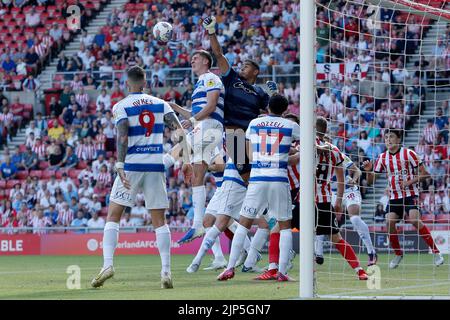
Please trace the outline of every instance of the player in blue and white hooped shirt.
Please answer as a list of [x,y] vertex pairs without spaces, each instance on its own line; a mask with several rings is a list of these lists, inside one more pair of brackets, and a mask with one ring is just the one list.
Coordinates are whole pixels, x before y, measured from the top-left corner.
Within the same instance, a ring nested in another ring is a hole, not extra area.
[[242,249],[243,242],[255,218],[267,208],[269,216],[273,216],[277,219],[280,229],[280,255],[278,281],[285,281],[290,279],[286,276],[289,257],[289,253],[292,248],[292,234],[291,229],[292,211],[290,189],[287,171],[289,153],[292,142],[299,140],[300,128],[298,124],[282,117],[288,106],[288,101],[283,95],[275,94],[269,99],[269,115],[252,120],[246,133],[248,152],[252,165],[247,193],[240,212],[239,225],[234,235],[227,269],[218,276],[219,281],[227,280],[234,277],[234,269],[236,261]]
[[92,287],[100,287],[108,279],[114,275],[113,258],[119,235],[119,222],[125,208],[133,206],[139,189],[143,190],[146,208],[150,211],[152,222],[156,235],[156,240],[162,263],[161,280],[161,288],[173,288],[170,267],[170,231],[165,219],[165,211],[168,205],[163,159],[163,140],[164,124],[168,125],[171,129],[178,130],[181,137],[181,145],[183,149],[183,166],[182,170],[187,180],[192,176],[192,169],[186,136],[178,119],[169,105],[161,99],[142,93],[145,83],[145,71],[136,65],[127,71],[128,78],[127,84],[130,94],[114,106],[113,113],[117,131],[117,161],[115,165],[117,176],[111,191],[107,220],[104,230],[103,243],[103,252],[104,264],[100,272],[91,282]]
[[224,101],[225,89],[220,78],[209,70],[212,66],[213,58],[207,51],[200,50],[193,53],[191,60],[192,71],[199,77],[194,89],[192,96],[192,110],[187,110],[173,103],[169,104],[186,119],[183,123],[183,127],[186,129],[193,127],[192,131],[187,135],[193,151],[194,176],[193,185],[193,197],[194,217],[193,226],[182,239],[177,242],[182,243],[188,242],[202,236],[205,232],[202,224],[206,199],[206,192],[204,184],[204,177],[214,153],[216,147],[222,148],[223,134]]

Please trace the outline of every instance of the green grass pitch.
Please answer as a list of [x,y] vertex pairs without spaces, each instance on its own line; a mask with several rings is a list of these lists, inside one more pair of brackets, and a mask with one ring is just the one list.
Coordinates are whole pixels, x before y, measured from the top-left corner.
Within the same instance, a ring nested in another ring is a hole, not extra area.
[[[0,256],[0,299],[79,299],[83,300],[106,299],[143,299],[178,300],[191,299],[195,300],[222,299],[226,300],[239,299],[264,300],[298,298],[299,282],[279,283],[272,281],[253,281],[254,273],[242,273],[238,271],[234,279],[226,282],[217,282],[216,277],[220,271],[204,271],[200,269],[196,274],[187,274],[185,269],[192,259],[189,255],[172,257],[172,269],[174,289],[170,290],[160,289],[160,259],[157,255],[141,256],[119,256],[115,258],[116,273],[113,279],[108,280],[102,288],[94,289],[90,287],[90,281],[97,273],[102,263],[102,257],[96,256]],[[317,290],[318,294],[368,295],[450,295],[450,269],[447,255],[445,265],[438,268],[432,266],[432,256],[427,254],[412,254],[406,255],[401,265],[396,270],[388,270],[387,264],[391,256],[380,254],[380,286],[378,290],[368,289],[366,281],[358,281],[355,274],[339,255],[325,255],[325,265],[316,266]],[[70,265],[80,266],[81,275],[80,290],[68,290],[66,284],[69,274],[65,272]],[[289,274],[298,280],[298,258],[293,269]],[[258,265],[262,266],[267,263],[267,254]],[[360,255],[362,262],[366,264],[366,255]],[[203,268],[209,262],[210,256],[205,258]]]

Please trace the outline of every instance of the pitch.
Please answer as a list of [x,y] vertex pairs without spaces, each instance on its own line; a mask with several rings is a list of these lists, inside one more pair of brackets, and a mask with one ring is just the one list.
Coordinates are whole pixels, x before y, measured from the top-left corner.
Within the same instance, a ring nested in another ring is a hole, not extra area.
[[[2,282],[0,289],[0,299],[74,299],[87,300],[120,299],[169,300],[176,299],[210,300],[215,299],[222,300],[245,299],[255,300],[294,299],[298,297],[299,282],[252,281],[256,274],[238,272],[232,281],[221,282],[214,280],[220,271],[199,271],[192,275],[186,273],[185,269],[192,257],[188,255],[172,257],[174,290],[163,290],[159,288],[160,256],[116,256],[116,275],[100,289],[91,289],[89,283],[98,270],[99,256],[16,256],[0,257],[0,275]],[[449,265],[445,265],[438,268],[432,267],[432,257],[427,254],[407,254],[399,267],[392,271],[386,267],[391,256],[379,254],[379,264],[381,273],[380,290],[369,290],[366,282],[358,281],[353,271],[341,262],[343,261],[335,254],[325,256],[325,265],[316,266],[317,273],[318,293],[322,295],[331,294],[354,295],[449,295],[450,280],[448,275]],[[70,265],[76,265],[80,267],[81,274],[80,289],[68,290],[66,284],[69,276],[66,272]],[[298,280],[298,260],[290,275]],[[267,255],[260,264],[267,263]],[[359,257],[365,259],[364,254]]]

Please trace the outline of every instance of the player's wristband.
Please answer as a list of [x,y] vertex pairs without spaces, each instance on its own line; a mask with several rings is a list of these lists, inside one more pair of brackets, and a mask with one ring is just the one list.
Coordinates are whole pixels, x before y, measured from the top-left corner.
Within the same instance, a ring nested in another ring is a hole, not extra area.
[[115,168],[116,170],[123,169],[124,169],[124,162],[116,162],[115,164]]
[[197,122],[198,122],[193,115],[190,119],[189,117],[189,121],[193,124],[192,125],[194,128]]

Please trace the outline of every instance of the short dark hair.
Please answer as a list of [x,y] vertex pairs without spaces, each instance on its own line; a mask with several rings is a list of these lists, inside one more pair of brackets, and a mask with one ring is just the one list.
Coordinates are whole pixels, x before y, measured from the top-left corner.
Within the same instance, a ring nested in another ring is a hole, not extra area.
[[133,66],[129,68],[127,72],[128,79],[132,82],[140,82],[144,80],[145,76],[145,70],[138,66]]
[[248,63],[252,65],[253,67],[259,71],[260,71],[260,67],[258,63],[255,60],[251,59],[247,59],[243,62],[246,63]]
[[328,123],[326,119],[324,117],[320,116],[316,118],[316,133],[320,135],[325,135],[327,132]]
[[193,54],[192,56],[199,55],[208,60],[208,68],[211,68],[213,64],[213,58],[211,54],[208,51],[204,50],[196,50]]
[[289,119],[291,119],[298,124],[299,124],[299,116],[293,113],[287,113],[284,117],[284,118]]
[[403,139],[403,130],[401,129],[388,129],[387,131],[386,129],[385,136],[390,133],[396,134],[395,135],[399,138],[400,138],[401,142]]
[[275,94],[270,97],[269,102],[269,107],[270,111],[277,115],[281,115],[282,114],[287,110],[288,106],[288,102],[287,98],[280,94]]

